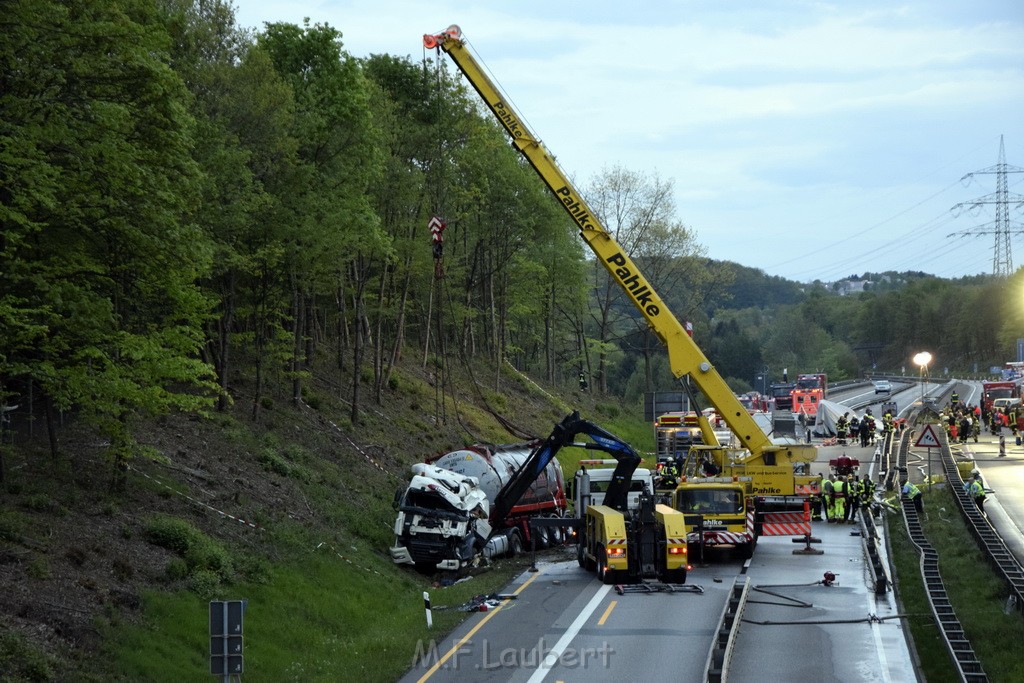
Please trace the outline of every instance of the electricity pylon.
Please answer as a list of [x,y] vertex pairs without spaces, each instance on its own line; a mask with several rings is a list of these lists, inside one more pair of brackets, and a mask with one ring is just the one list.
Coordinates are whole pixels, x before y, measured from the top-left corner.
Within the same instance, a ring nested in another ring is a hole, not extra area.
[[1011,203],[1018,210],[1024,206],[1024,196],[1008,192],[1007,174],[1012,173],[1024,173],[1024,168],[1006,164],[1003,136],[1000,135],[999,161],[996,165],[967,174],[960,180],[966,184],[976,175],[989,174],[996,174],[996,192],[969,201],[956,204],[950,210],[956,217],[964,210],[975,212],[980,211],[983,205],[994,204],[996,215],[995,220],[961,231],[950,234],[946,237],[965,236],[995,235],[993,258],[993,275],[997,277],[1009,277],[1013,270],[1010,234],[1024,234],[1024,224],[1010,221],[1009,215]]

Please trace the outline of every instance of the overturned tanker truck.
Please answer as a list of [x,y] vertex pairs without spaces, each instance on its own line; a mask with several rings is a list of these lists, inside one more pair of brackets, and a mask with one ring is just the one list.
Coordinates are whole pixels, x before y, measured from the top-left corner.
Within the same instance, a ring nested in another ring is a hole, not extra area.
[[[413,565],[421,571],[458,571],[477,564],[482,558],[517,554],[532,541],[529,520],[538,517],[565,517],[567,505],[562,468],[553,457],[535,477],[515,475],[521,471],[533,452],[543,445],[543,439],[530,442],[507,445],[475,445],[447,453],[427,463],[412,465],[412,478],[408,486],[396,492],[395,541],[389,552],[395,564]],[[538,529],[537,547],[561,543],[564,531],[555,527]]]

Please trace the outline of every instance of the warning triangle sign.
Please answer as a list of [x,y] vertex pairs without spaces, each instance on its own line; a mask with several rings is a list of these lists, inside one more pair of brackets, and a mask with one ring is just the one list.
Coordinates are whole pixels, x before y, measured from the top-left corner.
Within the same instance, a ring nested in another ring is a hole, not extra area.
[[940,443],[933,424],[927,424],[922,431],[915,442],[915,447],[940,447]]

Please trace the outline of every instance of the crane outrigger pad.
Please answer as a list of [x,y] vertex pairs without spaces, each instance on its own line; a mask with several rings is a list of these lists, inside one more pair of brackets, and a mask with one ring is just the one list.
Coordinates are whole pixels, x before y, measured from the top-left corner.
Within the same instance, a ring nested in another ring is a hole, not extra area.
[[616,584],[614,588],[619,595],[623,595],[627,593],[641,593],[648,594],[669,592],[667,593],[689,593],[704,594],[704,588],[695,584],[662,583],[658,582],[654,583],[642,582],[637,584]]

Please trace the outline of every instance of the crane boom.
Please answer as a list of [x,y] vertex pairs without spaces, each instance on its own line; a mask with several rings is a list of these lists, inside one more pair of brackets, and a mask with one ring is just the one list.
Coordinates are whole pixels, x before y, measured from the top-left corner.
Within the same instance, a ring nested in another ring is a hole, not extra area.
[[775,446],[753,419],[708,359],[630,257],[604,226],[540,140],[536,138],[467,48],[458,26],[453,25],[441,33],[424,35],[425,48],[442,50],[450,56],[475,89],[510,137],[513,145],[528,161],[576,224],[584,240],[623,290],[667,348],[670,368],[676,378],[689,376],[725,421],[751,455],[745,464],[777,465],[782,462],[812,462],[817,455],[814,446],[798,445]]

